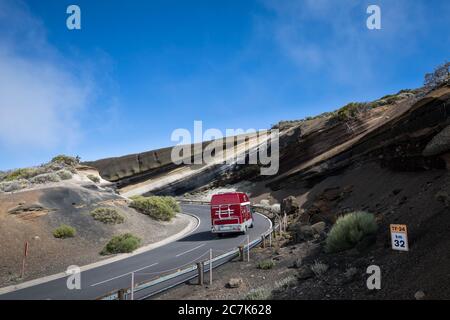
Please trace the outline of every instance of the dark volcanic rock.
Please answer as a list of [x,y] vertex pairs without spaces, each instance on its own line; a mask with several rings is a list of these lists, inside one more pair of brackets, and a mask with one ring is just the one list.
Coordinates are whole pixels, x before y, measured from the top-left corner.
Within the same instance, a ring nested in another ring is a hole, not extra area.
[[290,196],[288,197],[283,199],[281,205],[281,213],[284,214],[290,215],[299,213],[300,206],[296,198],[292,196]]

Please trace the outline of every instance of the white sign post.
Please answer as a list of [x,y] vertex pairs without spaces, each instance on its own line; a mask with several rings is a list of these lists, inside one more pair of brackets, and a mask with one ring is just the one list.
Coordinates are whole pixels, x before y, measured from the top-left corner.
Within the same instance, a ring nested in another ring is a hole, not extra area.
[[390,226],[391,236],[392,248],[393,250],[404,251],[409,251],[408,239],[407,234],[407,226],[405,225],[395,224],[391,224]]
[[134,295],[135,279],[135,275],[133,271],[131,274],[131,300],[134,300]]

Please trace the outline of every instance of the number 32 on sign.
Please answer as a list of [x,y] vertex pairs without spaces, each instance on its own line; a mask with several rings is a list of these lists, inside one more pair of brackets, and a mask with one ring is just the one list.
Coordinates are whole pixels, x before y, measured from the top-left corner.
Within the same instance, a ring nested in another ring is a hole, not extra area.
[[409,249],[408,245],[407,230],[407,226],[405,225],[395,224],[391,224],[390,227],[391,234],[392,248],[394,250],[404,251],[408,251]]

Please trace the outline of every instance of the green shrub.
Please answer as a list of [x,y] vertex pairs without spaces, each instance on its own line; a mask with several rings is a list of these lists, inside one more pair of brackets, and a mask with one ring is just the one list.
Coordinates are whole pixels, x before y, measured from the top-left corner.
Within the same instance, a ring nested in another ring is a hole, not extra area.
[[114,236],[107,244],[101,252],[100,254],[104,255],[120,253],[129,253],[133,251],[138,248],[141,242],[141,239],[129,233],[120,235]]
[[79,163],[79,159],[77,158],[60,155],[52,159],[51,162],[34,167],[26,168],[21,168],[4,172],[0,172],[0,181],[7,181],[7,182],[19,180],[30,180],[36,178],[33,182],[38,183],[55,182],[72,178],[72,173],[76,174],[75,166]]
[[54,230],[53,233],[54,237],[57,238],[63,238],[74,237],[76,233],[76,229],[68,225],[62,224],[64,225],[62,225]]
[[165,202],[170,206],[175,213],[182,211],[179,204],[174,197],[167,196],[163,196],[165,197],[162,197]]
[[271,290],[268,289],[263,287],[258,288],[254,289],[253,289],[249,291],[249,292],[244,298],[244,300],[266,300],[270,299],[271,295]]
[[13,181],[21,179],[28,179],[33,176],[36,175],[36,169],[32,168],[22,168],[7,172],[3,179],[6,181]]
[[60,163],[64,164],[68,166],[74,166],[78,165],[80,161],[79,157],[73,157],[65,155],[57,155],[59,156],[55,156],[51,161],[53,163]]
[[259,262],[258,262],[257,266],[259,269],[266,270],[271,269],[275,266],[275,262],[274,261],[270,259],[271,260],[263,260]]
[[62,180],[68,180],[72,178],[72,173],[70,171],[66,170],[62,169],[64,170],[60,170],[55,173],[59,176],[59,178]]
[[130,206],[138,211],[151,217],[155,219],[165,221],[169,221],[176,216],[176,213],[180,211],[179,205],[176,202],[174,198],[170,197],[151,196],[151,197],[136,196],[132,198],[132,202]]
[[366,103],[352,102],[341,108],[336,112],[334,117],[335,117],[339,120],[343,121],[348,120],[354,118],[358,115],[358,113],[365,111],[368,109],[368,104]]
[[42,184],[52,182],[58,182],[61,180],[59,175],[55,173],[45,173],[36,176],[30,179],[30,182],[38,184]]
[[294,276],[290,276],[286,277],[276,281],[275,282],[274,290],[284,290],[296,284],[297,280],[298,279]]
[[0,191],[5,192],[11,192],[23,189],[28,187],[30,184],[27,180],[21,179],[17,179],[19,180],[12,181],[8,181],[0,182]]
[[100,178],[97,176],[92,174],[88,174],[87,176],[91,181],[95,183],[99,183],[100,182]]
[[328,271],[328,265],[327,265],[316,260],[310,267],[312,272],[318,277],[320,277]]
[[106,224],[118,224],[123,223],[125,219],[123,215],[122,215],[115,209],[111,208],[101,207],[102,208],[97,208],[92,211],[90,213],[93,218],[98,221],[102,222]]
[[326,240],[326,252],[337,252],[353,248],[363,238],[368,235],[377,233],[377,224],[374,215],[366,212],[354,212],[339,218],[338,219],[332,228]]

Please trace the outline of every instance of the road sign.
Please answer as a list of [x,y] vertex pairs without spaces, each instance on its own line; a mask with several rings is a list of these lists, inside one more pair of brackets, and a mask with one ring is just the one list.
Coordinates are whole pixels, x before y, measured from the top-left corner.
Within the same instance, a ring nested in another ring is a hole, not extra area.
[[391,235],[392,249],[395,250],[403,251],[407,251],[409,250],[407,233],[407,227],[406,225],[396,224],[391,224],[390,227]]

